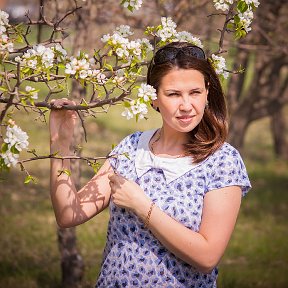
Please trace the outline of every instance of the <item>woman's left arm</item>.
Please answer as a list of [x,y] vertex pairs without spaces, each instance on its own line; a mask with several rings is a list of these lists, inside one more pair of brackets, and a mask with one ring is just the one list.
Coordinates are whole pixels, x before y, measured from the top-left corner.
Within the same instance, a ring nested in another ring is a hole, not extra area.
[[[214,190],[207,192],[204,198],[204,204],[201,224],[199,232],[193,231],[169,216],[155,205],[150,216],[149,223],[149,229],[160,242],[170,251],[179,258],[188,263],[203,273],[209,273],[219,262],[227,246],[235,225],[241,202],[242,192],[240,186],[230,186],[223,188]],[[143,221],[145,221],[152,202],[144,193],[141,187],[131,181],[126,180],[120,176],[116,175],[111,175],[109,179],[112,193],[112,200],[116,205],[133,210]]]

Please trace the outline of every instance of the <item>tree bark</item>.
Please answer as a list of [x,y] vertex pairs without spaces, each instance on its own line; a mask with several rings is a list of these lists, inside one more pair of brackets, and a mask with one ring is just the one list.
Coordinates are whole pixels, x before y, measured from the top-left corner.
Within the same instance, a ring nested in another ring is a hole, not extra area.
[[58,228],[57,235],[58,233],[58,242],[61,258],[62,282],[61,287],[66,288],[75,288],[80,287],[80,284],[83,278],[84,272],[84,263],[82,258],[77,248],[76,241],[76,230],[73,226],[73,228]]
[[[84,262],[77,247],[76,228],[74,227],[72,228],[58,228],[58,241],[61,258],[62,280],[62,287],[67,288],[79,288],[84,275]],[[75,153],[80,156],[82,150],[77,148],[82,145],[83,139],[83,131],[80,120],[78,121],[74,130],[73,143],[71,149],[72,151],[76,151]],[[80,189],[81,168],[80,161],[73,159],[71,162],[71,171],[73,179],[75,185],[77,190]],[[85,89],[78,84],[75,80],[72,85],[72,99],[78,102],[85,94]]]
[[283,108],[279,111],[271,116],[271,127],[272,135],[274,143],[274,148],[275,154],[278,158],[282,158],[283,159],[288,160],[288,145],[287,140],[285,136],[286,135],[285,131],[287,131],[287,125],[286,123]]

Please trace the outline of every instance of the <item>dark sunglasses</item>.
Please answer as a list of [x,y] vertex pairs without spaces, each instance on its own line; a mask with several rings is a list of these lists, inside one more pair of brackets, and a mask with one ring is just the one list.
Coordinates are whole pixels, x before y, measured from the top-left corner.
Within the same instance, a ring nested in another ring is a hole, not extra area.
[[199,47],[190,45],[192,46],[180,47],[164,47],[158,50],[155,55],[152,64],[157,65],[172,61],[177,58],[177,57],[182,55],[190,57],[194,57],[198,59],[202,59],[205,60],[205,54],[203,50]]

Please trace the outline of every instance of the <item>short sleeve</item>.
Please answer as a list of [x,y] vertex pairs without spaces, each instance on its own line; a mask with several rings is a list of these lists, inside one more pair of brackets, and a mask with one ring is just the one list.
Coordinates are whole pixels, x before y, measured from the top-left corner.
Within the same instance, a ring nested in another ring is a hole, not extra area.
[[110,164],[114,171],[118,172],[119,174],[119,169],[122,163],[132,156],[135,151],[137,147],[137,140],[139,137],[139,132],[134,132],[136,133],[126,136],[109,154],[109,160]]
[[222,148],[213,155],[213,161],[209,164],[210,169],[208,177],[208,183],[206,188],[206,192],[213,190],[230,186],[240,186],[242,190],[242,196],[245,196],[251,187],[251,185],[246,169],[245,165],[239,153],[235,148],[230,145],[226,143]]

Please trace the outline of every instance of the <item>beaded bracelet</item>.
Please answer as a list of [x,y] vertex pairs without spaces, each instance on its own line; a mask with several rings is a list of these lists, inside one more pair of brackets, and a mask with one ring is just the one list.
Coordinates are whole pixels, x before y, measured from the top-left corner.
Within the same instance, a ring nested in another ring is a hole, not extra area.
[[144,222],[144,228],[147,228],[148,227],[150,218],[153,208],[155,204],[156,203],[152,202],[149,209],[147,216]]

